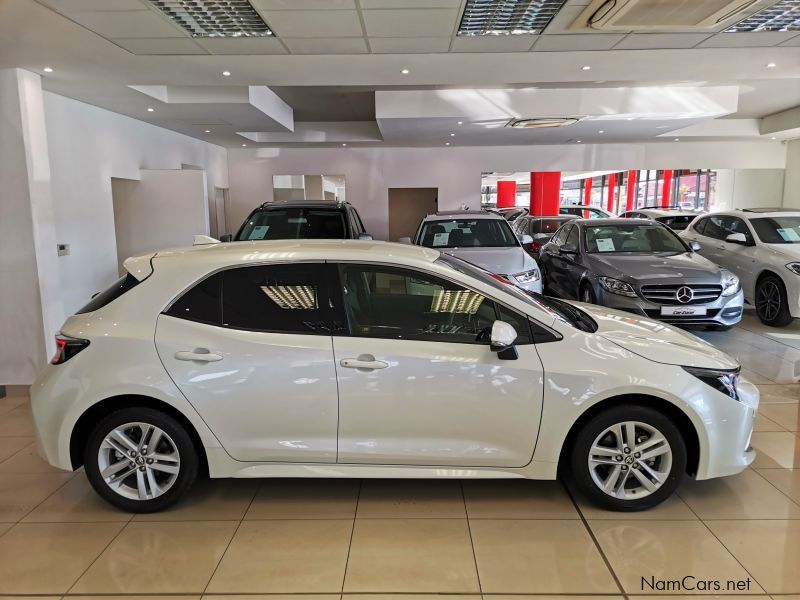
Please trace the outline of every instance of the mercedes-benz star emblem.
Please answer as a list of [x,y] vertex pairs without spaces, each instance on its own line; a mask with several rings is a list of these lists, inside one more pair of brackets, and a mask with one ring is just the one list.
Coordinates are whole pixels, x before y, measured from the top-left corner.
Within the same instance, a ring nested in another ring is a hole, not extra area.
[[689,302],[693,299],[694,295],[693,291],[690,287],[684,286],[679,288],[676,292],[676,297],[677,301],[684,304]]

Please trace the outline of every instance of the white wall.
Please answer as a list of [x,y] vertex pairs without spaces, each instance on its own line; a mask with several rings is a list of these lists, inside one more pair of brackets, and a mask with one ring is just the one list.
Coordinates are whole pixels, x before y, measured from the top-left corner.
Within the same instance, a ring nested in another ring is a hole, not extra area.
[[783,206],[795,208],[800,208],[800,138],[787,143],[786,169],[785,174],[783,196]]
[[[226,149],[64,97],[45,92],[44,99],[58,242],[70,244],[71,255],[58,258],[60,288],[65,314],[70,314],[86,302],[89,297],[115,279],[117,272],[117,258],[111,186],[111,178],[139,179],[141,169],[180,169],[183,163],[205,170],[209,196],[214,187],[228,187]],[[161,208],[168,216],[173,207],[166,201]]]
[[726,170],[717,170],[716,197],[716,209],[723,210],[764,207],[781,207],[783,202],[784,180],[784,169],[746,169]]
[[547,146],[419,148],[264,149],[235,149],[228,152],[231,199],[230,228],[234,230],[258,204],[272,199],[272,175],[289,174],[337,173],[346,176],[347,200],[356,206],[369,232],[380,240],[388,237],[388,187],[430,187],[439,188],[439,210],[457,209],[463,203],[475,209],[480,205],[481,172],[490,171],[580,171],[677,168],[719,168],[784,169],[786,156],[785,147],[778,142],[753,142],[708,142]]

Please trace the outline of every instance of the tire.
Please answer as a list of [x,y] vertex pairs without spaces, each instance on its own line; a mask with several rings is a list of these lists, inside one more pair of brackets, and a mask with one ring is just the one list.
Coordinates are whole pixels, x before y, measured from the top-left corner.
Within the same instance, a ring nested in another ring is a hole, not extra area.
[[758,281],[755,296],[755,301],[757,314],[762,323],[774,327],[781,327],[787,325],[793,320],[789,310],[786,291],[783,283],[777,276],[771,275],[766,275]]
[[[639,511],[654,507],[673,494],[686,470],[687,452],[682,435],[671,419],[656,410],[638,405],[620,405],[606,410],[590,419],[580,430],[574,439],[569,462],[571,476],[579,491],[600,508],[617,511]],[[663,452],[643,464],[644,458],[636,458],[637,450],[625,451],[628,428],[624,425],[633,423],[634,436],[644,448],[643,455],[649,452]],[[617,442],[618,435],[613,433],[616,425],[621,425],[622,448],[617,455],[613,450],[620,446]],[[607,457],[605,452],[590,452],[595,445],[609,449]],[[652,446],[647,445],[658,433],[661,440]],[[601,485],[610,481],[611,492],[605,492]],[[647,489],[639,476],[650,482],[652,489]],[[593,455],[599,461],[589,464]],[[650,473],[656,474],[658,479],[651,478]]]
[[[197,451],[187,431],[176,419],[160,411],[143,407],[133,407],[119,410],[102,419],[94,428],[89,436],[84,453],[84,465],[88,480],[97,493],[110,504],[127,512],[144,513],[160,511],[178,501],[189,489],[196,479],[198,471]],[[157,436],[156,459],[152,448],[147,447],[153,440]]]
[[592,304],[597,304],[596,296],[592,287],[589,283],[585,282],[581,286],[579,295],[578,300],[585,303]]

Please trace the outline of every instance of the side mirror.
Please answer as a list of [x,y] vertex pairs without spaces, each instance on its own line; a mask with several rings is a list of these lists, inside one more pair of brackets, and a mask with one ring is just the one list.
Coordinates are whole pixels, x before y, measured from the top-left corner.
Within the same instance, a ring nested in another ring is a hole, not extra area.
[[225,234],[219,237],[220,242],[231,242],[232,240],[232,234]]
[[373,236],[367,233],[361,233],[358,235],[358,239],[361,240],[369,241],[373,240]]
[[574,255],[578,253],[577,247],[573,244],[564,244],[559,248],[559,252],[563,254],[570,254]]
[[690,247],[693,252],[698,252],[700,251],[702,247],[700,243],[696,241],[691,241],[690,243]]
[[498,354],[498,358],[502,360],[514,360],[518,358],[518,354],[516,349],[514,343],[518,335],[513,326],[501,320],[495,320],[492,326],[490,337],[490,349]]
[[521,243],[526,246],[530,244],[534,241],[532,237],[527,234],[525,234],[521,236]]
[[412,242],[411,237],[405,236],[404,237],[400,237],[398,240],[399,243],[406,244],[412,244]]
[[738,244],[743,245],[747,245],[747,239],[744,233],[734,233],[727,236],[725,240],[728,243]]

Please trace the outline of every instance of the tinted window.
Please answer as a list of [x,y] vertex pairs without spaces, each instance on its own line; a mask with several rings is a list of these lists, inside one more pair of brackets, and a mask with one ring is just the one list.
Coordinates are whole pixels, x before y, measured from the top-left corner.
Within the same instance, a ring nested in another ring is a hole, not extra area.
[[648,254],[653,253],[685,253],[687,249],[683,242],[671,231],[664,226],[652,224],[626,224],[622,225],[588,226],[585,229],[585,240],[587,253],[612,253],[631,252]]
[[564,220],[552,218],[554,219],[532,219],[531,221],[530,234],[536,237],[548,237],[553,235],[558,229],[558,228],[564,224]]
[[703,234],[704,235],[716,239],[723,239],[726,237],[726,233],[723,222],[723,216],[712,216],[708,218]]
[[696,216],[693,215],[681,215],[675,216],[658,217],[656,220],[666,225],[672,229],[680,231],[686,229]]
[[76,314],[82,314],[98,310],[118,298],[141,282],[129,273],[104,290],[98,293],[85,305],[76,312]]
[[221,304],[222,273],[217,273],[197,284],[185,293],[169,307],[165,314],[178,318],[221,326],[222,321]]
[[343,239],[347,237],[347,230],[344,211],[340,209],[314,208],[292,208],[278,209],[274,208],[256,211],[243,226],[236,239],[241,241],[246,240],[307,239]]
[[326,335],[343,328],[343,320],[335,307],[329,291],[328,270],[324,264],[293,264],[244,267],[223,271],[222,318],[224,326],[248,330]]
[[784,216],[786,217],[760,218],[751,219],[750,221],[760,240],[765,243],[782,244],[795,244],[800,243],[800,217],[792,216]]
[[566,239],[565,245],[570,245],[576,247],[574,248],[579,248],[579,237],[580,231],[579,226],[573,225]]
[[565,241],[571,227],[571,225],[567,224],[562,227],[562,228],[558,230],[551,240],[551,242],[559,246],[563,245],[564,241]]
[[[431,275],[399,268],[364,265],[341,265],[341,279],[351,335],[360,337],[485,344],[489,341],[477,337],[499,319],[495,302],[479,293]],[[504,315],[518,332],[518,344],[531,341],[526,318],[507,310]]]
[[696,222],[692,226],[695,231],[701,234],[703,234],[706,225],[707,219],[701,219]]
[[506,221],[498,218],[481,218],[475,219],[464,218],[460,219],[424,221],[422,228],[419,245],[436,248],[477,247],[504,247],[517,246],[518,242],[509,225]]

